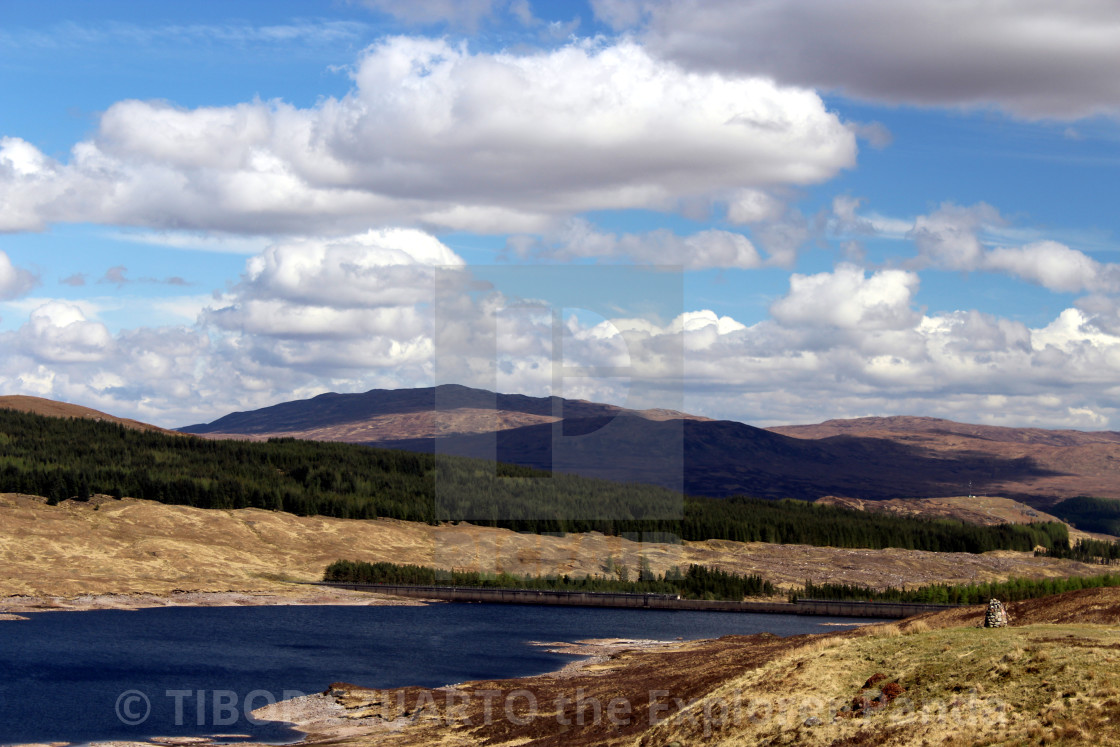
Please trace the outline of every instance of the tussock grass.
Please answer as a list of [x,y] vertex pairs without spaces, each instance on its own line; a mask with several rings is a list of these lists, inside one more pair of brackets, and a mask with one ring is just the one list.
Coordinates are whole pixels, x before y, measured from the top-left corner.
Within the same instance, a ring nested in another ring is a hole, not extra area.
[[[1095,625],[1042,625],[997,629],[962,627],[931,630],[921,620],[870,626],[854,632],[810,641],[785,656],[720,687],[692,706],[693,719],[684,716],[656,726],[647,733],[642,744],[696,743],[830,745],[970,745],[1075,744],[1120,745],[1120,629]],[[722,724],[710,719],[705,725],[703,714],[725,712],[724,703],[744,702],[743,717]],[[884,707],[874,707],[874,701],[890,682],[904,691]],[[859,697],[873,705],[852,717],[848,710]],[[885,676],[871,687],[863,687],[877,673]]]

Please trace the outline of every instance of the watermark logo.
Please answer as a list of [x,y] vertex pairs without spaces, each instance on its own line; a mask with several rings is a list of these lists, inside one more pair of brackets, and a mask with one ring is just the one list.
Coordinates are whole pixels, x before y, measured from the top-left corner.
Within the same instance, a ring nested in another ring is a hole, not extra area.
[[[488,476],[477,467],[466,482],[449,457],[467,455],[493,462],[508,461],[496,392],[547,390],[553,397],[543,411],[538,401],[519,438],[533,465],[546,471],[600,475],[612,462],[603,456],[625,445],[631,459],[644,459],[646,480],[680,493],[684,488],[684,421],[669,416],[640,429],[632,418],[615,418],[574,400],[608,401],[630,410],[683,410],[684,339],[674,322],[683,313],[683,275],[680,267],[604,266],[477,266],[436,269],[435,282],[433,371],[436,385],[434,412],[437,432],[450,434],[433,439],[436,460],[435,513],[437,520],[509,520],[680,519],[683,513],[683,501],[666,497],[636,501],[566,501],[551,480],[516,475],[506,481],[496,463]],[[465,412],[482,413],[496,412],[487,428],[461,437],[454,434]]]
[[121,723],[130,726],[142,724],[148,719],[151,713],[151,704],[147,694],[137,690],[128,690],[120,694],[116,700],[115,709],[116,714]]
[[[711,697],[678,697],[671,690],[657,689],[626,695],[596,693],[580,686],[569,692],[520,688],[514,690],[445,688],[410,692],[404,690],[366,691],[366,713],[391,730],[405,729],[421,715],[426,723],[454,727],[505,724],[507,729],[546,729],[592,727],[655,729],[664,724],[707,738],[727,730],[748,732],[764,729],[818,726],[847,720],[918,726],[941,724],[956,728],[1007,723],[1009,707],[997,698],[984,698],[974,692],[956,698],[915,701],[904,695],[884,706],[855,712],[847,699],[811,696],[771,698],[734,689]],[[242,725],[241,719],[253,726],[279,721],[296,721],[302,706],[291,701],[300,697],[330,700],[335,693],[312,695],[289,690],[278,693],[259,689],[244,693],[229,689],[168,689],[155,707],[145,692],[133,689],[121,693],[116,700],[116,715],[122,724],[139,727],[156,714],[161,726],[210,728]]]
[[[260,708],[307,696],[301,691],[285,690],[278,695],[270,691],[258,689],[243,694],[231,689],[170,689],[164,691],[163,696],[172,716],[171,725],[177,726],[220,727],[237,725],[243,719],[255,727],[269,721],[258,719],[253,713]],[[115,713],[120,722],[128,726],[138,726],[147,722],[153,714],[152,702],[148,695],[140,690],[130,689],[120,694],[116,700]]]

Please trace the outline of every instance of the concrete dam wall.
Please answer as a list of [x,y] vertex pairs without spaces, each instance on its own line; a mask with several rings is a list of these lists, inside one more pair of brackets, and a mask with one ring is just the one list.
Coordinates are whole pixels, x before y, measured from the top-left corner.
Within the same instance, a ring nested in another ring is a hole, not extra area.
[[933,611],[948,609],[951,605],[881,602],[801,600],[795,603],[783,602],[745,602],[684,599],[668,595],[457,587],[321,582],[324,586],[443,601],[572,606],[760,613],[882,618],[902,618]]

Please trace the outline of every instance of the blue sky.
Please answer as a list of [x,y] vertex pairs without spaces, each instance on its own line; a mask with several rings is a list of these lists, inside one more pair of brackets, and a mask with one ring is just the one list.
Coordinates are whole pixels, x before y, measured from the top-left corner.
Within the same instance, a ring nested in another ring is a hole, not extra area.
[[[481,339],[504,299],[530,296],[572,306],[592,288],[614,319],[568,309],[572,354],[585,366],[631,365],[632,382],[574,380],[562,394],[647,406],[676,401],[693,412],[763,425],[904,412],[995,424],[1120,429],[1120,232],[1116,209],[1120,158],[1120,10],[1104,0],[1023,4],[792,0],[786,3],[599,0],[587,3],[522,0],[179,3],[0,1],[0,393],[52,397],[171,426],[322,392],[430,385],[437,356],[464,382],[541,395],[551,387],[551,331],[544,320],[512,319],[499,341]],[[559,266],[677,266],[681,301],[645,298],[604,271],[599,281],[573,281]],[[438,264],[493,285],[436,299],[431,268]],[[443,303],[462,320],[462,347],[436,346],[433,309]],[[471,360],[473,345],[500,349],[500,362]]]

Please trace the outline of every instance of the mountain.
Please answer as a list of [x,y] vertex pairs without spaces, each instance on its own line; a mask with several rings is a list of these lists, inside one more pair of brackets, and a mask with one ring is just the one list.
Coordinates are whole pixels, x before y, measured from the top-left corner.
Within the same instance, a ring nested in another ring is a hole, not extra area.
[[964,495],[968,492],[1000,494],[1043,507],[1091,488],[1094,494],[1120,497],[1120,475],[1105,457],[1113,455],[1120,466],[1120,435],[1026,429],[995,429],[924,418],[885,418],[763,429],[732,421],[717,421],[666,410],[638,411],[592,402],[500,394],[456,385],[422,389],[376,390],[359,394],[330,394],[232,415],[181,430],[206,436],[263,439],[282,436],[344,441],[424,452],[471,456],[613,480],[651,483],[708,496],[746,495],[814,499],[827,495],[874,499]]
[[946,445],[966,443],[973,445],[981,441],[1047,447],[1074,447],[1095,444],[1120,444],[1120,433],[1113,431],[1084,431],[975,425],[928,417],[906,416],[830,420],[812,425],[779,426],[768,429],[774,432],[800,438],[819,439],[837,436],[878,437],[888,436],[896,440],[908,440],[916,442],[943,441]]
[[171,431],[152,425],[131,419],[121,418],[87,407],[37,397],[20,395],[0,396],[0,408],[54,417],[91,419],[98,421],[113,422],[133,429],[174,434],[177,431]]
[[819,424],[775,427],[769,431],[823,445],[875,439],[906,445],[941,460],[965,463],[988,458],[1006,463],[1033,464],[1034,473],[1021,474],[1014,471],[993,471],[982,480],[973,484],[973,492],[1013,497],[1036,506],[1046,507],[1064,498],[1086,495],[1120,499],[1120,433],[1113,431],[1080,431],[974,425],[927,417],[897,416],[825,421]]
[[609,418],[624,414],[652,421],[702,418],[670,410],[630,410],[612,405],[560,398],[502,394],[456,385],[445,385],[437,387],[391,390],[376,389],[363,393],[348,394],[326,393],[310,399],[287,402],[252,411],[232,413],[210,423],[182,427],[180,431],[199,435],[268,438],[286,436],[310,439],[365,443],[378,443],[407,439],[420,439],[455,434],[487,433],[568,419]]

